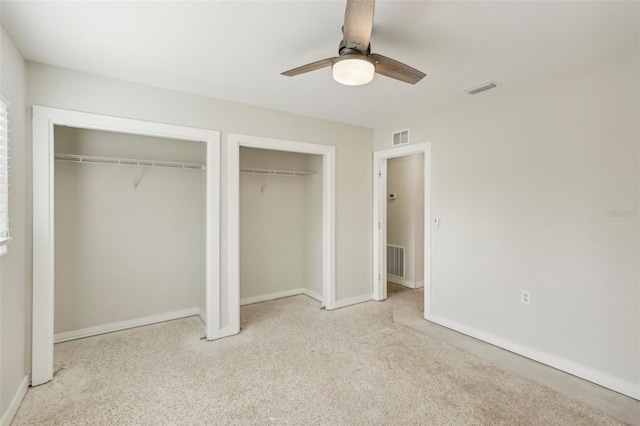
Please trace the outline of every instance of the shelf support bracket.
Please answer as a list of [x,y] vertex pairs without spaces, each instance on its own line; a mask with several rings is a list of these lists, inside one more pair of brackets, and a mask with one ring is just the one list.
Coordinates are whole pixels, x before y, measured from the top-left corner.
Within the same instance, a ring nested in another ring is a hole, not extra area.
[[133,188],[136,190],[146,170],[145,168],[138,164],[136,168],[136,174]]
[[261,195],[263,195],[267,185],[269,181],[269,179],[274,172],[270,171],[267,176],[263,185],[261,189]]

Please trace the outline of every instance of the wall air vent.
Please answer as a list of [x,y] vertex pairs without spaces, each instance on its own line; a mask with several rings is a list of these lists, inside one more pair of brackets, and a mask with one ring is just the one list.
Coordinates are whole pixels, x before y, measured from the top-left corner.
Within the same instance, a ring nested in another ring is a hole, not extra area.
[[487,82],[480,83],[463,89],[464,92],[471,95],[484,91],[497,87],[496,83],[489,81],[485,81]]
[[393,133],[392,144],[392,146],[396,146],[409,143],[409,129],[405,129],[407,130],[404,130]]
[[405,275],[404,268],[405,270],[405,248],[401,246],[393,245],[388,244],[387,247],[387,274],[393,276],[404,279]]

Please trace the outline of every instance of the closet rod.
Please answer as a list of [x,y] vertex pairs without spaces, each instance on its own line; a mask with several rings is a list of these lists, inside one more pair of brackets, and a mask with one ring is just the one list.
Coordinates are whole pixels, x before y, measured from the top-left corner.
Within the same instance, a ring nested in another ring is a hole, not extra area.
[[242,173],[246,173],[263,175],[276,176],[289,176],[308,177],[312,177],[317,174],[313,172],[304,171],[286,170],[268,169],[248,168],[241,168],[240,171]]
[[173,162],[169,161],[151,160],[125,158],[105,157],[67,154],[55,154],[56,161],[81,163],[86,164],[109,164],[118,165],[141,166],[150,167],[173,168],[196,170],[206,170],[206,166],[199,163]]

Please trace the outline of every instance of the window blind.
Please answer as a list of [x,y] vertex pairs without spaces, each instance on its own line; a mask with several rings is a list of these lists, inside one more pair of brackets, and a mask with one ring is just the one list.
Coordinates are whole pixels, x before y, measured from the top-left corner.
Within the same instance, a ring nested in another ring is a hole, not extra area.
[[0,96],[0,246],[5,250],[7,249],[1,246],[6,246],[10,241],[9,198],[9,117],[9,103]]

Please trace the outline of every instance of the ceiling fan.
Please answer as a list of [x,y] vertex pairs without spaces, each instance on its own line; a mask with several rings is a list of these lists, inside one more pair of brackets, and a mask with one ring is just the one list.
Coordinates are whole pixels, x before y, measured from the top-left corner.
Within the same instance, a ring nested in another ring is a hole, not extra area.
[[327,67],[332,66],[333,78],[340,83],[347,85],[362,85],[370,82],[376,73],[408,83],[415,84],[426,76],[422,72],[395,60],[378,54],[371,54],[370,38],[372,32],[375,0],[347,0],[343,30],[343,39],[339,45],[339,56],[318,61],[281,73],[290,77]]

